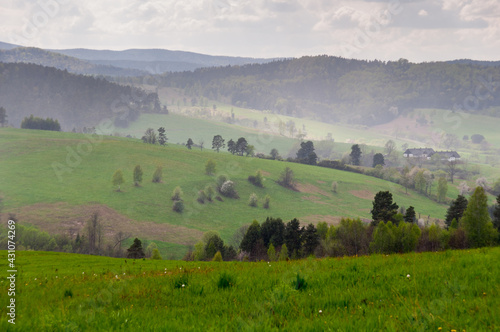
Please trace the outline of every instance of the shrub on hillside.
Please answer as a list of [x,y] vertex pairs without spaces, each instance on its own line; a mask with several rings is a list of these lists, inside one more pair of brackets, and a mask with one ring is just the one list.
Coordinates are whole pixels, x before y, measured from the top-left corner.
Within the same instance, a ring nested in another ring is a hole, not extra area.
[[227,181],[230,180],[224,175],[219,175],[216,181],[216,188],[218,192],[221,192],[222,185]]
[[183,194],[182,190],[178,185],[174,190],[171,199],[174,201],[178,201],[182,200],[182,196]]
[[249,198],[249,203],[248,201],[249,206],[253,207],[257,207],[258,202],[258,198],[256,194],[254,193],[252,193]]
[[263,178],[261,170],[257,171],[255,176],[250,175],[248,178],[248,181],[254,185],[259,187],[263,187]]
[[267,195],[264,197],[263,204],[263,208],[268,209],[269,209],[270,205],[270,199],[271,199],[269,195]]
[[180,200],[176,201],[174,201],[173,207],[173,211],[180,213],[182,213],[184,210],[184,202]]
[[206,199],[207,199],[207,195],[206,195],[204,190],[199,190],[198,193],[197,201],[201,204],[204,204]]
[[233,181],[228,180],[222,185],[220,190],[221,194],[227,197],[234,198],[239,198],[239,196],[235,188],[235,185]]

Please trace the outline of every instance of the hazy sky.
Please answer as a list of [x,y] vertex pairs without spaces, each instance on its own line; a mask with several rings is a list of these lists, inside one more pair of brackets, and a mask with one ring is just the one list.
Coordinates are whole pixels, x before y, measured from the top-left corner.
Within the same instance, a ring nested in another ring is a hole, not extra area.
[[44,48],[90,48],[99,49],[160,48],[191,51],[208,54],[262,57],[285,57],[324,54],[354,58],[392,60],[406,57],[411,61],[427,61],[469,58],[484,60],[500,60],[500,0],[351,0],[347,1],[323,0],[134,0],[0,0],[0,41]]

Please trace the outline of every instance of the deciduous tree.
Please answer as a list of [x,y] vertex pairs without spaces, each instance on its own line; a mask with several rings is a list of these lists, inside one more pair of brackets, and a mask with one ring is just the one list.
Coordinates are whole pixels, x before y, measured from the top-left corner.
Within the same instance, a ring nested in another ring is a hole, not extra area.
[[464,213],[462,221],[469,244],[473,247],[480,247],[492,245],[497,236],[497,232],[491,221],[488,210],[488,200],[484,188],[478,186],[470,198],[467,208]]
[[117,191],[121,191],[120,188],[121,184],[125,183],[124,182],[123,174],[121,170],[116,170],[114,174],[112,179],[112,183],[114,186],[118,186],[118,187]]
[[226,145],[224,142],[224,140],[221,135],[215,135],[213,139],[212,140],[212,149],[213,149],[218,152],[219,152],[219,150],[224,148]]
[[447,181],[445,177],[443,176],[441,176],[438,181],[438,194],[437,199],[438,197],[438,202],[443,202],[445,199],[448,188]]

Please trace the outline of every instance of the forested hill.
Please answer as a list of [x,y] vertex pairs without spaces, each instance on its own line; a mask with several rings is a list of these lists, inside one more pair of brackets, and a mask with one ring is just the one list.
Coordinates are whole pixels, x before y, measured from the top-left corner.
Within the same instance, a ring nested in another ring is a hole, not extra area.
[[73,57],[32,47],[19,47],[17,48],[4,50],[0,50],[0,62],[13,62],[32,63],[56,68],[64,70],[65,69],[72,73],[90,75],[117,76],[139,76],[147,74],[147,72],[142,70],[126,68],[119,68],[110,64],[95,64]]
[[71,130],[75,127],[94,126],[104,119],[111,119],[119,126],[127,126],[128,122],[136,119],[140,112],[162,112],[157,93],[146,93],[139,89],[113,83],[101,78],[73,74],[55,68],[23,63],[0,63],[0,105],[6,109],[9,123],[17,128],[24,117],[32,114],[39,117],[52,117],[59,121],[63,130]]
[[388,122],[398,115],[412,108],[442,108],[451,109],[456,105],[482,113],[496,116],[500,116],[500,89],[485,83],[491,81],[500,83],[500,67],[483,66],[472,64],[438,62],[413,64],[403,59],[393,62],[352,60],[328,56],[316,56],[276,61],[270,63],[197,69],[193,72],[171,73],[163,76],[163,85],[182,88],[194,96],[202,95],[209,98],[261,110],[269,110],[297,116],[311,116],[327,122],[339,122],[372,125]]

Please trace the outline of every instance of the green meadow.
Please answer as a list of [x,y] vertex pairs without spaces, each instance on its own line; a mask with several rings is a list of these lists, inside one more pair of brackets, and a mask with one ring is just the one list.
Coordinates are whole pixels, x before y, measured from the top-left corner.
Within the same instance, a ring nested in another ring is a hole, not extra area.
[[[397,255],[374,255],[367,257],[350,257],[277,262],[196,262],[137,260],[48,252],[18,252],[16,258],[17,272],[16,287],[16,325],[9,324],[6,305],[9,300],[7,279],[2,277],[3,290],[0,294],[0,330],[5,331],[225,331],[382,331],[497,331],[500,327],[500,264],[500,247],[475,250]],[[0,251],[0,259],[7,262],[7,251]]]
[[[163,242],[162,257],[181,258],[189,246],[197,242],[205,231],[217,230],[225,241],[231,240],[233,233],[242,225],[251,223],[255,219],[261,222],[268,216],[279,217],[286,221],[297,217],[302,223],[338,222],[341,217],[369,218],[374,195],[380,190],[390,190],[398,204],[407,207],[412,205],[423,218],[443,219],[448,205],[437,203],[413,191],[406,193],[403,187],[380,179],[357,174],[313,166],[232,155],[226,152],[217,153],[208,149],[200,150],[172,144],[165,147],[144,144],[140,140],[107,136],[95,137],[92,143],[87,136],[80,134],[2,128],[0,132],[0,176],[3,180],[0,190],[4,205],[3,214],[15,213],[21,222],[34,225],[51,233],[65,232],[71,229],[80,231],[93,212],[98,210],[110,236],[122,229],[141,239]],[[235,182],[240,199],[225,198],[201,204],[196,201],[198,191],[215,183],[217,175],[225,175]],[[275,183],[286,166],[292,168],[297,182],[297,191],[287,189]],[[176,186],[182,187],[185,209],[183,213],[172,212],[171,194]],[[248,175],[254,175],[258,169],[264,173],[264,188],[255,187],[247,181]],[[119,169],[123,171],[125,182],[118,193],[111,183],[112,174]],[[144,171],[144,179],[140,188],[133,185],[133,169],[139,163]],[[151,183],[152,174],[158,165],[163,166],[163,183]],[[205,175],[205,164],[210,158],[216,162],[216,176]],[[253,192],[259,197],[258,207],[250,207],[247,200]],[[270,210],[262,208],[262,200],[266,194],[271,196]],[[456,197],[456,189],[451,187],[448,194],[449,199]],[[337,194],[331,191],[332,180],[338,183]]]

